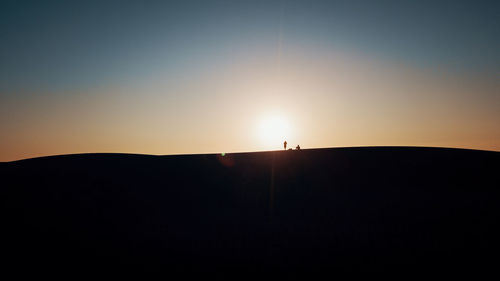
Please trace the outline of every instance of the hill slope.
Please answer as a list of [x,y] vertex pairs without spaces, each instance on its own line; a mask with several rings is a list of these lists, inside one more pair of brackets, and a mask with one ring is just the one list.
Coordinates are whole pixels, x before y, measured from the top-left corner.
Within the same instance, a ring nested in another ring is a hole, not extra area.
[[204,274],[208,273],[244,276],[263,273],[281,276],[352,271],[369,272],[377,271],[426,272],[439,270],[495,272],[497,263],[500,190],[499,186],[500,153],[457,149],[396,147],[367,147],[211,155],[159,156],[115,154],[94,154],[55,156],[3,163],[0,168],[3,185],[1,191],[4,235],[2,255],[10,260],[6,267],[14,271],[28,268],[43,272],[134,272],[146,272]]

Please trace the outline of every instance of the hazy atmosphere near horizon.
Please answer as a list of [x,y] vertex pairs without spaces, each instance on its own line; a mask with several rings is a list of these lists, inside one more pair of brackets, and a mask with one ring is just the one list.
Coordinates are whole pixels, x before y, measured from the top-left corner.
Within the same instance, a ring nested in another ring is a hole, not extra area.
[[292,148],[299,144],[303,148],[354,146],[431,146],[469,148],[500,151],[500,5],[498,1],[187,1],[1,1],[0,9],[0,162],[47,155],[95,152],[167,154],[232,152],[283,149],[284,139]]

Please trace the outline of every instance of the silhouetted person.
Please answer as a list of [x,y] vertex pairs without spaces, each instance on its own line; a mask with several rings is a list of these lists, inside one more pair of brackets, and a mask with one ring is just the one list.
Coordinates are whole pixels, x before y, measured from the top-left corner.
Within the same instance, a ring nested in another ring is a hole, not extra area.
[[284,142],[284,148],[286,151],[287,144],[286,139]]
[[298,144],[296,147],[296,150],[300,150],[300,146]]

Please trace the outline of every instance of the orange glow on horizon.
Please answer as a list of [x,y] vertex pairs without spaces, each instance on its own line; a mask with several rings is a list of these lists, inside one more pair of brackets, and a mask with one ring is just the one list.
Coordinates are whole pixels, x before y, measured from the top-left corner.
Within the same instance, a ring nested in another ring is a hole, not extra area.
[[47,155],[96,152],[141,153],[146,154],[176,154],[236,152],[282,149],[284,139],[291,148],[298,144],[303,148],[354,146],[431,146],[468,148],[500,151],[500,116],[497,102],[475,99],[477,91],[494,98],[499,89],[498,83],[485,83],[450,74],[442,75],[387,62],[373,61],[364,57],[335,52],[302,56],[283,56],[279,70],[268,57],[255,55],[255,59],[227,65],[215,72],[202,72],[167,82],[161,79],[126,87],[122,85],[84,91],[48,93],[26,100],[17,99],[3,100],[0,104],[0,162]]

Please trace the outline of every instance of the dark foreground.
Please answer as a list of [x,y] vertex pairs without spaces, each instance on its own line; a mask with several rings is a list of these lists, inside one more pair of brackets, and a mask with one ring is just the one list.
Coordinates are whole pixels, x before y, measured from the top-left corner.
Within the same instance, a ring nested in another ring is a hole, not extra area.
[[500,153],[457,149],[380,147],[376,148],[350,148],[215,155],[157,156],[114,154],[94,154],[47,157],[0,164],[2,228],[1,252],[4,272],[41,275],[50,274],[73,276],[98,273],[121,274],[141,274],[158,273],[165,276],[184,275],[248,277],[293,277],[325,274],[332,276],[351,271],[360,273],[377,272],[403,273],[402,277],[438,271],[442,273],[498,274],[500,242]]

